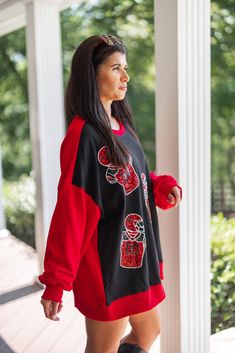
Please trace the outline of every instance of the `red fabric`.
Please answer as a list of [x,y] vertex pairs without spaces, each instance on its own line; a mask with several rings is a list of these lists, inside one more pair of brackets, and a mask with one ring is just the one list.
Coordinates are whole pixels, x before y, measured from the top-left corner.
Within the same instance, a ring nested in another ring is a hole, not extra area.
[[[117,319],[151,309],[165,299],[166,295],[162,284],[153,285],[146,291],[135,294],[128,295],[116,300],[109,305],[106,305],[106,301],[99,254],[97,250],[98,246],[98,229],[95,233],[86,249],[85,253],[81,260],[76,278],[73,285],[74,299],[75,306],[82,314],[91,319],[101,321],[117,320]],[[162,271],[162,266],[160,263],[160,271]]]
[[161,175],[157,176],[154,172],[150,172],[150,176],[152,184],[152,188],[154,197],[155,205],[162,209],[166,210],[175,206],[175,204],[171,204],[168,198],[168,195],[171,191],[174,186],[178,187],[180,191],[180,196],[182,200],[182,189],[178,184],[177,182],[172,176],[168,175]]
[[118,299],[113,302],[108,306],[105,305],[96,300],[95,301],[96,295],[89,290],[86,297],[82,297],[87,300],[83,302],[79,301],[77,297],[75,297],[75,307],[85,316],[91,319],[99,321],[107,321],[116,320],[128,316],[136,314],[150,310],[154,307],[160,303],[166,298],[166,294],[164,288],[161,283],[156,285],[151,285],[148,290],[136,294],[132,294]]
[[100,215],[100,210],[91,198],[80,188],[71,184],[65,183],[61,188],[55,209],[52,219],[48,236],[44,264],[44,273],[39,276],[39,280],[47,286],[41,298],[59,301],[62,299],[63,289],[69,291],[72,289],[74,280],[76,276],[82,254],[94,233],[97,226]]
[[[126,316],[133,315],[145,311],[150,310],[164,300],[166,296],[163,285],[159,284],[150,286],[148,290],[139,292],[140,293],[125,296],[116,300],[109,305],[106,305],[104,287],[99,256],[97,251],[98,241],[98,231],[91,240],[81,261],[76,279],[75,278],[73,290],[75,306],[82,314],[91,319],[101,321],[107,321],[116,320]],[[89,280],[87,275],[89,272]]]
[[[98,249],[98,224],[101,214],[100,208],[88,194],[80,187],[72,184],[73,174],[80,139],[80,135],[84,123],[77,119],[70,127],[64,140],[61,146],[60,163],[61,161],[61,174],[58,186],[58,193],[57,202],[52,217],[47,241],[44,262],[44,272],[39,276],[39,280],[47,286],[41,298],[50,299],[58,302],[62,301],[63,290],[70,291],[72,288],[74,295],[74,302],[77,309],[87,317],[95,320],[104,321],[114,320],[151,309],[158,304],[163,301],[166,296],[162,284],[152,285],[148,290],[125,296],[113,301],[110,305],[106,305],[106,300],[104,286]],[[160,189],[158,183],[158,197],[164,190],[164,186],[160,184]],[[163,280],[163,263],[160,261],[160,276]]]
[[[57,285],[56,283],[53,285],[46,285],[46,287],[42,296],[41,297],[41,298],[46,299],[53,300],[57,302],[62,302],[63,290],[63,286],[61,285]],[[42,275],[38,277],[43,281],[40,282],[44,283],[47,283],[46,275],[46,273],[44,278]],[[50,278],[48,278],[48,283],[50,282]]]
[[163,266],[163,262],[161,262],[159,263],[160,267],[160,279],[163,280],[164,278]]
[[74,282],[82,254],[95,231],[100,217],[100,210],[91,197],[81,188],[72,184],[72,179],[77,152],[79,144],[80,136],[84,122],[80,122],[81,126],[81,130],[70,128],[61,146],[60,156],[61,170],[61,174],[58,186],[58,194],[57,201],[51,221],[46,247],[44,262],[44,272],[38,277],[41,283],[45,284],[46,288],[42,296],[42,298],[61,302],[63,290],[71,291]]

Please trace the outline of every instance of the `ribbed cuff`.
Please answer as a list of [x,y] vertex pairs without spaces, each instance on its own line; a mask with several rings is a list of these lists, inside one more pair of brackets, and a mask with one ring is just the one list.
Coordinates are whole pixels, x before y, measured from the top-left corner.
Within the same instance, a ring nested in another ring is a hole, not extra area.
[[63,287],[62,286],[54,285],[47,285],[41,298],[51,300],[58,302],[62,302],[63,291]]
[[177,181],[173,178],[174,177],[168,176],[164,182],[164,184],[163,182],[160,188],[162,193],[166,196],[168,196],[168,195],[173,187],[176,186],[180,189],[180,197],[182,200],[182,188],[178,185]]
[[165,210],[171,208],[175,206],[175,204],[170,203],[169,198],[168,200],[168,195],[174,186],[178,187],[180,191],[180,197],[182,200],[182,189],[178,184],[176,180],[172,176],[168,175],[162,175],[156,176],[154,172],[151,172],[150,175],[152,183],[155,205]]

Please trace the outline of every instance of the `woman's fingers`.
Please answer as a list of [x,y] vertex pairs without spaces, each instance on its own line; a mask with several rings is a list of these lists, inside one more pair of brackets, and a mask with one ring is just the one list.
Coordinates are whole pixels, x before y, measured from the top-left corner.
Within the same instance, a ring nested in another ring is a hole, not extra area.
[[41,303],[43,305],[44,313],[46,317],[46,318],[50,318],[50,311],[51,301],[49,300],[43,300],[42,298]]
[[59,302],[58,313],[62,310],[63,305],[64,304],[60,303]]
[[61,304],[63,303],[53,301],[51,300],[43,299],[42,298],[41,303],[43,306],[44,311],[46,318],[50,319],[54,321],[59,321],[60,319],[57,315],[61,310],[63,305]]
[[58,302],[52,301],[51,308],[51,319],[57,321],[61,320],[60,319],[57,315],[59,306],[60,303]]
[[168,198],[170,203],[175,203],[175,198],[173,194],[171,193],[169,193]]
[[174,206],[177,206],[180,202],[181,201],[180,192],[179,188],[176,186],[174,187],[173,187],[171,191],[168,195],[169,202],[176,205]]

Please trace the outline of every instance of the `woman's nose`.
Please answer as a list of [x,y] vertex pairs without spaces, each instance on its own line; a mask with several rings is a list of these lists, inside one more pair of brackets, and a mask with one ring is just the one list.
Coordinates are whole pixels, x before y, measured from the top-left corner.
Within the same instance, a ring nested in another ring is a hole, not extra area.
[[127,72],[124,72],[122,76],[122,80],[125,82],[128,82],[130,79],[129,74],[128,76]]

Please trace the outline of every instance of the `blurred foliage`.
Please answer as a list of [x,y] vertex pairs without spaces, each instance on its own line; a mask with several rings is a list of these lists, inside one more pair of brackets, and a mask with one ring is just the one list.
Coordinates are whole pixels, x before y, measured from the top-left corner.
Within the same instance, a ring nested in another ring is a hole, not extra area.
[[[235,98],[235,41],[235,0],[225,1],[211,1],[211,51],[212,59],[211,68],[212,78],[211,82],[212,90],[212,189],[223,190],[220,193],[221,202],[219,204],[223,211],[229,211],[235,208],[230,209],[229,204],[234,208],[235,193]],[[233,202],[226,202],[226,189],[229,189],[232,194]],[[216,190],[211,191],[216,193]]]
[[2,160],[4,179],[15,181],[24,173],[30,174],[31,166],[31,146],[29,136],[28,107],[27,82],[26,60],[25,37],[25,29],[21,29],[0,38],[0,75],[1,79],[0,84],[0,145],[2,153]]
[[4,181],[3,186],[4,205],[6,217],[6,225],[8,230],[19,238],[26,243],[35,248],[34,220],[35,206],[35,183],[33,178],[29,176],[22,174],[18,181],[12,182]]
[[212,323],[211,332],[212,334],[233,326],[235,326],[235,270],[235,218],[226,219],[221,212],[212,216],[211,221],[211,297],[211,303],[212,307],[211,316],[211,325]]
[[[98,2],[82,1],[78,6],[74,6],[62,12],[61,15],[63,58],[64,86],[65,87],[70,69],[71,59],[74,51],[81,41],[90,35],[107,33],[116,35],[123,39],[128,50],[129,73],[131,78],[128,91],[128,97],[133,110],[135,123],[152,170],[155,168],[155,142],[154,117],[155,113],[154,98],[154,35],[153,12],[153,1],[136,0],[132,1],[103,0]],[[25,29],[21,29],[0,38],[0,75],[1,79],[0,88],[0,130],[4,177],[8,180],[17,180],[24,173],[29,174],[32,167],[31,150],[29,135],[28,101],[27,86],[27,67],[25,41]]]
[[[63,57],[64,84],[66,84],[70,68],[71,57],[78,44],[87,37],[93,34],[109,33],[122,37],[128,49],[128,55],[129,71],[131,79],[129,84],[128,97],[132,107],[137,128],[152,170],[155,166],[154,147],[155,142],[154,115],[154,81],[155,77],[154,62],[154,33],[153,0],[137,0],[133,1],[123,0],[103,0],[101,1],[82,1],[79,5],[75,5],[61,13]],[[230,184],[232,193],[235,188],[235,111],[234,107],[235,79],[235,38],[234,34],[235,18],[235,0],[229,1],[211,1],[211,8],[212,99],[212,186],[222,187],[226,182]],[[25,41],[25,29],[21,29],[0,38],[0,58],[1,62],[0,71],[1,80],[0,87],[0,131],[3,160],[3,167],[4,175],[7,180],[17,180],[22,173],[29,173],[31,169],[31,149],[29,137],[29,129],[27,95],[27,69]]]

